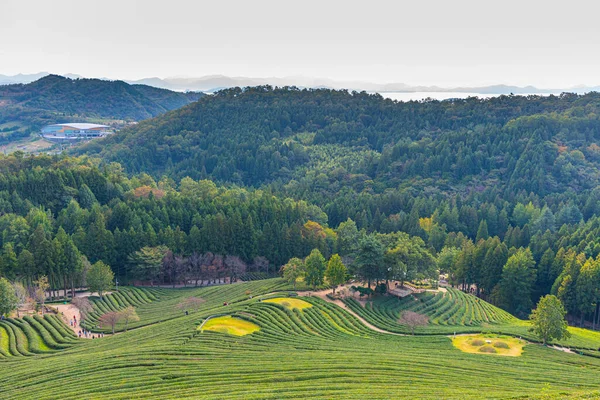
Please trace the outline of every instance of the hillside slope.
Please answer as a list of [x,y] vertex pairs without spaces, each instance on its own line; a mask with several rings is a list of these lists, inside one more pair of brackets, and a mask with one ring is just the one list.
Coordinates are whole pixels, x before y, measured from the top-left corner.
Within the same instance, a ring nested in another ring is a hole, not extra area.
[[[139,307],[140,325],[152,324],[115,335],[93,340],[80,340],[79,344],[58,353],[25,357],[0,357],[0,386],[15,399],[46,399],[66,397],[125,399],[131,398],[276,399],[367,398],[480,399],[482,393],[493,399],[526,398],[595,398],[598,393],[597,377],[600,370],[600,362],[597,358],[565,353],[534,344],[527,344],[521,357],[502,357],[486,354],[468,354],[456,349],[446,336],[403,336],[383,334],[371,331],[343,309],[316,298],[293,299],[308,304],[302,309],[264,301],[286,286],[280,279],[249,283],[175,290],[163,289],[164,297]],[[224,316],[223,321],[251,324],[256,328],[253,333],[230,334],[223,328],[211,329],[202,324],[211,316]],[[189,295],[206,300],[199,309],[186,315],[175,306]],[[74,365],[78,379],[72,379]],[[173,315],[163,319],[161,312]],[[255,297],[248,299],[247,290]]]
[[301,181],[308,174],[326,174],[334,194],[342,178],[347,178],[344,184],[362,192],[366,181],[373,181],[375,191],[395,188],[409,180],[433,179],[432,186],[446,190],[448,185],[477,186],[479,191],[489,187],[544,194],[562,191],[567,187],[579,190],[594,187],[600,183],[598,169],[600,154],[592,144],[600,138],[600,94],[525,97],[507,96],[486,100],[474,98],[464,100],[397,103],[377,95],[326,90],[273,89],[269,87],[225,90],[186,107],[145,122],[101,142],[91,143],[79,151],[100,155],[107,160],[120,162],[131,172],[147,172],[156,176],[167,173],[175,179],[188,176],[255,186],[275,182]]
[[0,128],[4,141],[24,136],[47,123],[59,123],[74,119],[78,121],[113,120],[138,121],[150,118],[185,105],[201,97],[202,93],[182,93],[140,85],[130,85],[121,81],[107,81],[96,79],[71,79],[55,75],[49,75],[31,83],[0,86]]

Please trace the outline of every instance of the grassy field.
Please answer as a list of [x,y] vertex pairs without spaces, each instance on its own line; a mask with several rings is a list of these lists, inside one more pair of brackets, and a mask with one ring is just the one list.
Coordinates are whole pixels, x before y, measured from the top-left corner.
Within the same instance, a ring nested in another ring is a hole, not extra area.
[[297,309],[302,310],[313,306],[311,304],[303,300],[295,298],[271,298],[263,301],[265,302],[279,304],[289,309]]
[[252,322],[230,316],[223,316],[209,319],[203,326],[198,328],[201,332],[210,331],[218,332],[238,336],[244,336],[260,330],[260,327]]
[[[342,308],[316,297],[296,299],[311,305],[303,308],[295,307],[285,297],[289,288],[279,278],[224,286],[193,289],[156,289],[156,299],[138,306],[139,321],[137,329],[96,340],[80,340],[65,349],[24,357],[5,357],[0,360],[0,399],[48,399],[65,398],[110,399],[147,398],[207,399],[360,398],[378,399],[397,398],[463,399],[468,398],[593,398],[599,395],[600,358],[565,353],[536,344],[526,344],[520,357],[497,357],[463,352],[454,346],[451,338],[444,335],[401,336],[374,332]],[[260,328],[252,333],[240,336],[197,328],[208,318],[229,327],[231,321],[245,321]],[[186,315],[173,307],[189,295],[206,300],[198,311]],[[262,296],[282,290],[278,297]],[[269,297],[282,300],[262,301]],[[498,325],[509,326],[507,321]]]
[[520,356],[522,353],[524,345],[526,345],[526,341],[509,336],[504,336],[484,334],[480,334],[478,335],[464,335],[453,337],[452,342],[454,346],[464,352],[476,354],[488,355],[511,356]]

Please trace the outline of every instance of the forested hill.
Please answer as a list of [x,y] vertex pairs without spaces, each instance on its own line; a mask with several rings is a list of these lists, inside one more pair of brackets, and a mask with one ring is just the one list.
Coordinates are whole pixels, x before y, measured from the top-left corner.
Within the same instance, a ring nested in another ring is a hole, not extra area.
[[137,121],[150,118],[185,105],[201,97],[203,93],[182,93],[141,85],[130,85],[121,81],[110,81],[95,79],[71,79],[55,75],[49,75],[34,82],[27,84],[17,84],[0,86],[0,125],[5,141],[24,136],[48,123],[96,120],[114,120]]
[[294,257],[306,257],[316,248],[327,258],[339,252],[354,276],[372,280],[437,278],[438,268],[455,285],[474,285],[480,295],[514,314],[525,318],[543,294],[557,294],[572,317],[590,321],[598,320],[600,269],[600,191],[598,168],[600,152],[599,94],[546,97],[507,97],[436,102],[395,103],[377,96],[325,90],[306,90],[260,88],[228,90],[124,130],[108,138],[91,141],[75,151],[104,157],[103,166],[90,157],[25,157],[20,153],[0,158],[0,216],[1,241],[6,260],[33,254],[38,270],[13,271],[13,276],[28,276],[29,281],[61,261],[50,260],[37,244],[56,241],[70,247],[66,235],[91,262],[102,261],[117,269],[117,275],[152,280],[171,273],[172,262],[147,269],[129,261],[144,255],[166,246],[179,258],[205,254],[236,257],[255,271],[272,271]]
[[397,103],[377,95],[327,90],[272,89],[267,87],[227,89],[198,102],[145,122],[102,141],[90,143],[78,152],[98,153],[107,160],[120,162],[130,172],[147,172],[156,176],[167,174],[176,179],[186,176],[256,186],[273,182],[301,181],[309,174],[320,175],[319,184],[339,186],[340,182],[362,192],[367,187],[377,192],[409,183],[444,191],[482,190],[486,189],[534,192],[542,195],[572,189],[577,190],[596,187],[599,177],[597,165],[600,160],[600,123],[599,118],[600,94],[525,97],[507,96],[486,100],[472,98],[464,100]]

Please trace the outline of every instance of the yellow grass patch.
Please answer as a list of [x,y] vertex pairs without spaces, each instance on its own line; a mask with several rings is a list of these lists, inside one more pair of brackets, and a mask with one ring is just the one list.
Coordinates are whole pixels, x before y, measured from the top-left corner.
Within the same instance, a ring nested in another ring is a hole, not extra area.
[[274,303],[279,304],[289,309],[293,309],[296,308],[301,310],[303,309],[312,307],[312,304],[300,299],[294,298],[271,298],[273,299],[262,300],[265,302]]
[[219,317],[210,319],[202,326],[201,331],[205,331],[206,330],[229,334],[231,335],[242,336],[250,334],[260,330],[259,326],[251,322],[230,316]]
[[453,345],[463,352],[479,354],[506,356],[511,356],[515,357],[521,355],[526,342],[523,340],[508,336],[498,335],[489,335],[480,334],[476,335],[455,336],[452,340]]

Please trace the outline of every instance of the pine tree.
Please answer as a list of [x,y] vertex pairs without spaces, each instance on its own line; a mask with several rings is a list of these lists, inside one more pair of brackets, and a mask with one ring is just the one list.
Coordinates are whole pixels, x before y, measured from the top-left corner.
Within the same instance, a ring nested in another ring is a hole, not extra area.
[[476,242],[478,242],[481,240],[486,240],[489,238],[487,222],[486,220],[482,220],[479,225],[477,232],[476,238]]
[[531,297],[536,274],[535,267],[535,262],[529,249],[520,249],[508,259],[502,273],[502,277],[498,285],[498,291],[496,294],[496,301],[501,307],[515,315],[520,316],[525,316],[530,313],[532,304]]
[[14,252],[12,243],[9,242],[4,244],[2,251],[2,255],[0,259],[0,276],[4,276],[10,279],[14,279],[18,271],[18,267],[19,267],[16,253]]
[[88,186],[84,183],[79,189],[78,195],[79,201],[79,205],[86,209],[90,209],[98,202],[95,196]]
[[576,282],[576,298],[582,326],[585,316],[593,313],[600,298],[600,260],[596,260],[589,258],[582,266]]

